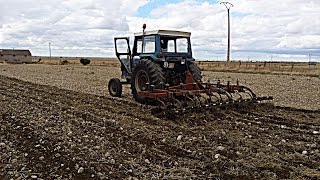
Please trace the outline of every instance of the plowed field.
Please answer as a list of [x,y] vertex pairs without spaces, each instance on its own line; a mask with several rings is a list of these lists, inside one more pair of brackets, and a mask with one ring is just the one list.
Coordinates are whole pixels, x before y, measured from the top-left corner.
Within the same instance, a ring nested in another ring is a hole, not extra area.
[[150,113],[150,107],[135,103],[129,98],[114,98],[64,89],[54,86],[42,85],[0,75],[0,179],[136,179],[233,179],[320,179],[320,173],[320,111],[300,109],[289,107],[280,107],[270,104],[221,110],[217,109],[211,112],[186,114],[173,118],[163,117],[159,118]]

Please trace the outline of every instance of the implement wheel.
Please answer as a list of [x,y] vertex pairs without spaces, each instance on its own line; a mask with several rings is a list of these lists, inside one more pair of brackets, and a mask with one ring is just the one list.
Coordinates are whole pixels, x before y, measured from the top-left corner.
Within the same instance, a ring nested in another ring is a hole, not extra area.
[[134,68],[132,75],[131,82],[131,87],[133,98],[138,102],[142,103],[146,103],[147,101],[146,97],[142,97],[137,94],[141,91],[147,91],[148,87],[147,83],[148,83],[155,86],[155,88],[161,88],[160,85],[161,82],[165,82],[164,74],[160,65],[156,63],[145,59],[140,61],[138,65]]
[[108,86],[109,94],[114,97],[121,97],[122,91],[122,85],[119,79],[117,78],[113,78],[109,80]]

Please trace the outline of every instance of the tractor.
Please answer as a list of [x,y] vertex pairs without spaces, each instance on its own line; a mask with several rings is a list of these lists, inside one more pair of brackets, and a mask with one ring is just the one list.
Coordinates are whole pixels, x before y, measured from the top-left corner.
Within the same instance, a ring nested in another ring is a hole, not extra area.
[[[142,32],[135,33],[132,52],[130,46],[129,37],[114,37],[115,51],[116,55],[121,64],[121,78],[124,82],[117,78],[112,78],[109,82],[108,87],[110,95],[114,97],[121,97],[123,84],[130,84],[133,98],[138,102],[143,103],[157,102],[157,104],[168,110],[177,112],[182,110],[193,109],[198,109],[202,107],[223,106],[227,104],[232,104],[239,103],[243,101],[251,101],[255,102],[272,99],[272,97],[258,97],[247,87],[239,85],[239,82],[235,85],[228,84],[224,85],[219,81],[215,83],[207,82],[202,82],[202,78],[201,71],[192,55],[191,38],[191,33],[179,31],[165,30],[145,31],[146,26],[144,23]],[[249,98],[244,98],[243,93],[249,95]]]

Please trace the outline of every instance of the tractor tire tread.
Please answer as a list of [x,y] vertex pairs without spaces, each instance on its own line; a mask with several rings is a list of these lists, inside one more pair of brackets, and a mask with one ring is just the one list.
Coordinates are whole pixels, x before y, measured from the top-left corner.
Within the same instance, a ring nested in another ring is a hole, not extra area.
[[[114,97],[121,97],[122,93],[122,85],[120,79],[116,78],[113,78],[109,80],[108,86],[109,94]],[[115,86],[114,89],[115,87],[114,91],[113,91],[111,86],[113,86],[111,85]]]
[[138,102],[142,103],[146,103],[148,100],[143,97],[140,97],[135,87],[135,77],[139,70],[143,70],[147,72],[149,76],[150,83],[151,85],[155,85],[156,88],[161,88],[160,84],[165,81],[164,74],[160,65],[156,63],[151,61],[151,60],[144,59],[140,61],[134,69],[132,74],[131,87],[133,98]]
[[193,62],[192,61],[189,65],[189,69],[194,79],[194,80],[199,81],[203,80],[202,79],[201,70],[197,64]]

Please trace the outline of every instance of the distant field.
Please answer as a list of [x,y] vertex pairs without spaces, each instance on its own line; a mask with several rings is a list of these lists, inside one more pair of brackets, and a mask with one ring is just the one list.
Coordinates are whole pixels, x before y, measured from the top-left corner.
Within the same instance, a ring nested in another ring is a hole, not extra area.
[[235,62],[231,62],[228,64],[225,62],[214,62],[204,61],[200,61],[198,62],[197,62],[200,66],[202,70],[208,71],[231,72],[254,73],[271,74],[275,74],[298,75],[303,75],[316,77],[320,77],[320,63],[298,62],[243,62],[239,61]]
[[[233,61],[228,63],[221,61],[197,61],[197,63],[203,71],[231,72],[251,73],[272,74],[298,75],[303,75],[315,77],[320,77],[320,63],[298,62],[259,62]],[[80,64],[81,57],[73,58],[75,57],[51,57],[53,58],[45,57],[33,57],[33,62],[37,63],[48,64],[61,64],[65,63],[72,64]],[[86,58],[91,60],[91,65],[98,65],[112,67],[116,67],[120,65],[116,58]]]
[[[68,64],[80,64],[80,59],[84,57],[81,57],[44,57],[34,56],[32,60],[34,63],[49,64],[55,65],[64,63],[64,61]],[[85,59],[90,59],[91,61],[90,65],[103,65],[113,67],[119,66],[120,65],[116,58],[91,58],[93,57],[86,58],[85,56]]]

